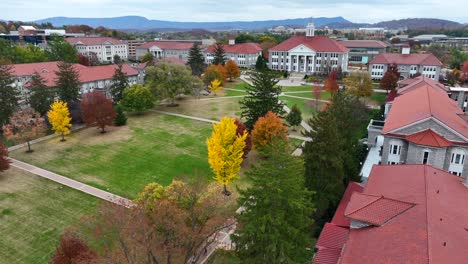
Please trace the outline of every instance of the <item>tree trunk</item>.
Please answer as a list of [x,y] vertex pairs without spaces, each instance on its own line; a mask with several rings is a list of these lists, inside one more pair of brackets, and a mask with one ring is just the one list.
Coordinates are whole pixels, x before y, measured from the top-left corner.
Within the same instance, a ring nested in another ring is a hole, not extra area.
[[61,134],[62,137],[60,141],[63,142],[65,142],[66,141],[64,135],[64,133]]
[[223,185],[223,193],[225,196],[229,196],[232,194],[227,190],[227,186],[225,185]]
[[101,126],[101,134],[102,134],[106,133],[104,125],[102,128]]
[[30,142],[31,141],[27,141],[28,150],[26,152],[28,153],[32,153],[34,151],[31,149]]

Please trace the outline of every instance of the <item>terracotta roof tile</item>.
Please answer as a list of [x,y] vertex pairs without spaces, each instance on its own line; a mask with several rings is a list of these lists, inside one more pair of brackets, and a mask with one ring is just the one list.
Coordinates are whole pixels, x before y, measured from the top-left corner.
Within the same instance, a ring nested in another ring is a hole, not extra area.
[[348,227],[350,226],[350,222],[349,218],[345,217],[344,212],[350,200],[353,193],[357,192],[359,193],[363,191],[364,187],[359,183],[354,182],[350,182],[347,187],[343,196],[338,206],[331,222],[332,224],[343,227]]
[[314,257],[312,264],[337,264],[340,257],[341,251],[340,249],[331,249],[325,248],[318,250],[318,251]]
[[442,63],[433,55],[429,53],[423,54],[411,54],[389,53],[380,53],[371,60],[368,64],[387,64],[408,65],[414,65],[437,66],[442,66]]
[[126,43],[121,40],[115,38],[105,37],[79,37],[73,38],[75,37],[71,38],[66,38],[66,41],[70,44],[74,46],[75,45],[84,45],[88,46],[93,45],[103,45],[107,43],[110,43],[114,45],[125,44],[126,46]]
[[194,43],[195,42],[187,42],[167,41],[151,41],[153,42],[148,42],[142,45],[136,47],[136,49],[149,49],[154,46],[155,46],[163,50],[188,50],[193,47]]
[[432,147],[448,147],[453,145],[452,143],[432,130],[428,129],[408,136],[406,136],[406,140],[415,144],[420,145]]
[[271,48],[270,51],[288,51],[302,44],[318,52],[349,52],[349,50],[341,44],[334,40],[327,37],[321,36],[308,37],[304,36],[293,36],[288,39],[274,47]]
[[389,46],[389,45],[381,41],[375,40],[348,40],[346,41],[339,41],[339,43],[348,48],[385,48]]
[[342,249],[344,244],[348,237],[349,231],[349,229],[347,228],[340,227],[330,223],[326,223],[323,229],[315,246],[319,249],[324,248],[338,249]]
[[[239,43],[241,44],[227,45],[222,45],[223,48],[226,53],[243,54],[256,54],[262,52],[262,49],[258,43]],[[213,53],[216,45],[212,45],[204,52],[208,53]]]

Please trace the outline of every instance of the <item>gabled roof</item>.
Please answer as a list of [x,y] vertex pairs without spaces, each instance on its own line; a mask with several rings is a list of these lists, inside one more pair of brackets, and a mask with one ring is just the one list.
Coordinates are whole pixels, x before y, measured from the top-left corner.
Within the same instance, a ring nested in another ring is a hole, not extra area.
[[340,259],[340,264],[363,264],[398,263],[425,264],[447,263],[454,264],[465,264],[467,259],[468,237],[468,207],[465,203],[468,199],[468,189],[462,183],[460,178],[447,172],[425,165],[386,165],[382,166],[374,166],[362,195],[382,197],[415,205],[409,209],[402,212],[384,225],[355,229],[351,229]]
[[313,262],[313,264],[337,264],[339,260],[341,253],[341,249],[334,249],[325,248],[318,250],[314,257]]
[[409,65],[413,65],[436,66],[442,66],[442,63],[435,56],[430,53],[422,54],[411,54],[389,53],[380,53],[369,62],[369,64],[386,64]]
[[163,50],[188,50],[193,47],[194,43],[195,42],[187,42],[167,41],[151,41],[153,42],[148,42],[142,45],[136,47],[136,49],[149,49],[155,46]]
[[316,244],[317,249],[325,248],[338,249],[342,249],[344,244],[348,237],[349,231],[349,229],[347,228],[340,227],[330,223],[326,223],[322,231]]
[[[258,43],[239,43],[241,44],[226,45],[222,45],[223,49],[224,49],[225,53],[244,54],[257,54],[263,51],[262,50],[262,49]],[[216,45],[212,45],[204,52],[209,53],[213,53],[215,50]]]
[[420,145],[432,147],[446,147],[454,145],[449,141],[432,130],[428,129],[408,136],[406,136],[406,140],[415,144]]
[[444,94],[446,95],[449,90],[447,87],[446,87],[441,83],[430,78],[422,76],[419,76],[415,78],[412,78],[400,81],[398,84],[403,87],[397,90],[399,95],[406,93],[422,86],[427,85],[428,85],[440,91]]
[[332,224],[343,227],[348,227],[350,226],[350,222],[349,218],[345,217],[344,213],[353,193],[359,193],[363,191],[364,187],[360,183],[354,182],[350,182],[347,187],[343,196],[338,206],[331,222]]
[[348,40],[344,41],[340,41],[338,42],[347,48],[385,48],[389,46],[389,45],[381,41],[375,40]]
[[304,36],[293,36],[288,39],[277,45],[268,50],[271,51],[288,51],[302,44],[311,49],[317,52],[349,52],[349,50],[341,44],[334,40],[327,37],[321,36],[308,37]]
[[387,118],[382,133],[384,134],[391,133],[396,130],[415,123],[432,117],[458,133],[468,139],[468,129],[467,122],[459,116],[464,114],[461,109],[457,106],[456,102],[450,99],[447,95],[428,85],[424,85],[414,90],[397,97],[393,102],[393,105]]
[[66,40],[69,44],[73,46],[76,45],[83,45],[87,46],[98,45],[103,45],[109,43],[116,45],[125,44],[126,46],[126,43],[121,40],[115,38],[105,37],[74,37],[70,38],[66,38]]
[[375,196],[358,193],[354,193],[351,198],[351,200],[344,214],[351,219],[377,226],[385,224],[414,206],[414,204],[403,201],[391,199],[381,196]]

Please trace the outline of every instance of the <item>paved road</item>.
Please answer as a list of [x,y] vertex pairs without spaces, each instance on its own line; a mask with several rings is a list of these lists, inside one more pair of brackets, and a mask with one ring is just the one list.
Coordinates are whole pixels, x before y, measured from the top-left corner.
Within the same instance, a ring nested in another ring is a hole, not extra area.
[[127,207],[131,207],[135,204],[130,200],[116,195],[102,190],[82,183],[46,170],[40,168],[14,159],[9,159],[12,161],[11,166],[15,167],[22,170],[32,173],[39,176],[53,181],[69,187],[83,192],[104,200]]

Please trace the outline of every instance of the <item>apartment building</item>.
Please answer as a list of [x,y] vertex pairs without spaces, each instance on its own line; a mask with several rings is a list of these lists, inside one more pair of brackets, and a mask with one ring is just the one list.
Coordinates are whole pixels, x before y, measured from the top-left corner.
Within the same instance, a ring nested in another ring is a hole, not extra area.
[[100,63],[113,63],[115,54],[117,55],[123,60],[128,60],[128,45],[124,41],[113,38],[105,37],[80,37],[76,38],[67,38],[66,41],[76,49],[78,53],[83,55],[88,56],[92,53],[96,54],[98,58]]
[[376,40],[347,40],[345,41],[339,41],[340,44],[349,49],[349,64],[354,65],[362,64],[366,64],[370,62],[374,57],[381,53],[386,52],[389,45],[384,42]]
[[136,39],[134,40],[125,40],[124,42],[127,44],[128,48],[128,59],[132,60],[136,60],[137,59],[136,52],[136,47],[140,46],[146,43],[146,41],[141,39]]
[[[227,60],[232,60],[240,67],[247,68],[251,68],[255,67],[256,61],[257,63],[258,56],[262,55],[262,49],[258,43],[246,43],[236,44],[234,39],[230,39],[228,45],[222,45]],[[205,61],[207,64],[211,64],[214,58],[213,54],[215,50],[215,44],[203,51],[205,57]]]
[[190,49],[194,46],[194,42],[188,42],[166,41],[152,41],[136,47],[136,57],[139,61],[145,54],[150,53],[157,59],[170,58],[176,58],[187,63]]

